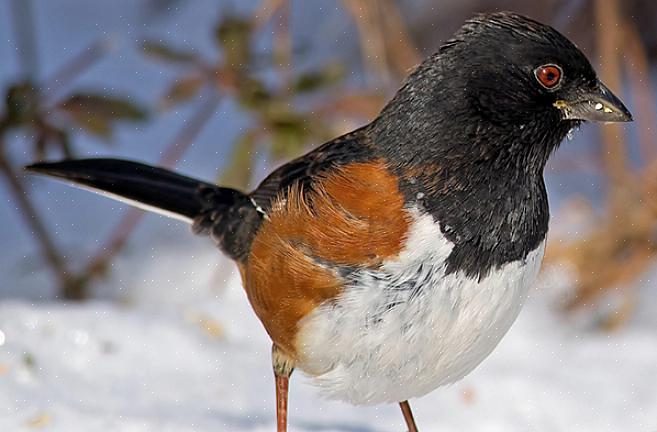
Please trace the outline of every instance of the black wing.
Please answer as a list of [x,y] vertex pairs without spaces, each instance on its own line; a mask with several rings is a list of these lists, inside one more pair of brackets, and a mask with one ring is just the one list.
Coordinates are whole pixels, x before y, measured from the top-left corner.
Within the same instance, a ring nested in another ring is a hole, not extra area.
[[250,195],[257,205],[265,211],[269,208],[272,202],[279,194],[284,193],[294,184],[300,182],[304,188],[312,185],[313,178],[330,168],[354,162],[364,162],[376,157],[365,128],[361,128],[326,143],[314,150],[280,167],[271,173]]

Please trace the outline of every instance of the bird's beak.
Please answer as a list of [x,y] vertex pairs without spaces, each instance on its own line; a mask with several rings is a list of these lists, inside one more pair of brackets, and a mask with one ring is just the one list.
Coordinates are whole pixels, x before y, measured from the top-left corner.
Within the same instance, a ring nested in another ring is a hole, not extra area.
[[563,119],[574,120],[579,120],[599,122],[626,122],[633,121],[632,115],[619,98],[614,95],[602,82],[599,81],[593,90],[579,93],[571,100],[557,100],[553,105],[562,112]]

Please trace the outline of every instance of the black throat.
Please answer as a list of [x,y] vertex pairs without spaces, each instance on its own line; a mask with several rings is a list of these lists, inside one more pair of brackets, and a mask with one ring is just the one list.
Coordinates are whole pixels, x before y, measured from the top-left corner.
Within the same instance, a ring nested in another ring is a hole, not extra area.
[[427,81],[442,80],[442,70],[434,66],[427,68],[420,67],[368,129],[372,140],[390,163],[392,169],[400,178],[400,186],[409,207],[430,213],[439,224],[443,235],[455,245],[447,262],[448,273],[463,271],[468,277],[484,278],[492,270],[510,262],[524,259],[545,239],[548,227],[549,213],[543,170],[550,155],[576,124],[562,121],[557,113],[549,111],[518,114],[504,111],[491,115],[477,106],[478,101],[464,96],[462,88],[437,86]]

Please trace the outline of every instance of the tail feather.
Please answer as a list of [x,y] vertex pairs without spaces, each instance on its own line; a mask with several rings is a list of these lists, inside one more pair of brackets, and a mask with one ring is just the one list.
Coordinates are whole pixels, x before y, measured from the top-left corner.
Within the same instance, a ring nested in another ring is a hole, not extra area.
[[199,191],[204,188],[216,188],[216,186],[174,173],[164,169],[130,161],[115,159],[80,159],[49,163],[39,163],[27,166],[26,170],[70,181],[76,185],[130,204],[191,222],[202,210],[202,203],[199,197]]
[[181,175],[165,169],[125,160],[96,158],[92,159],[66,160],[52,163],[38,163],[25,167],[28,171],[46,175],[69,181],[76,185],[147,210],[173,217],[193,224],[193,232],[210,234],[224,251],[230,256],[237,259],[242,257],[248,250],[252,236],[259,219],[256,209],[246,195],[236,190],[222,187]]

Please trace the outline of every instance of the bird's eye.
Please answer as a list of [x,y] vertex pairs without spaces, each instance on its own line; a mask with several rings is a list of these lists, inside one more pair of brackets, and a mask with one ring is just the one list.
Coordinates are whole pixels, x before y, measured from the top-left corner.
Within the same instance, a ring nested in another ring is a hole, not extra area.
[[548,64],[539,67],[535,69],[534,73],[537,80],[541,85],[547,89],[553,89],[561,82],[562,72],[560,67],[556,65],[552,64]]

